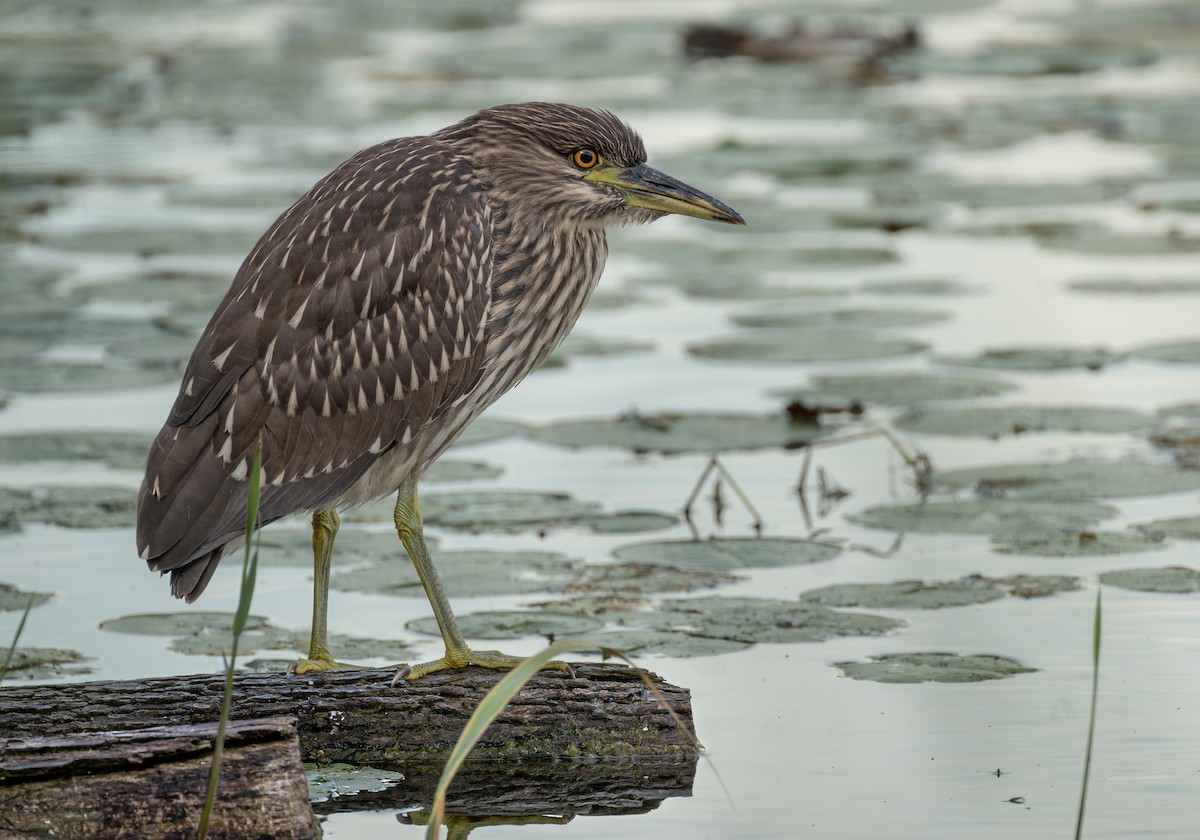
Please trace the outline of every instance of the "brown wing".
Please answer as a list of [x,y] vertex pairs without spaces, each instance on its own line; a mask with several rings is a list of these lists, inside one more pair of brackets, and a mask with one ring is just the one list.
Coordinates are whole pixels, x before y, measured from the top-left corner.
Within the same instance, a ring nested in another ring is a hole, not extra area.
[[298,510],[315,509],[336,500],[381,454],[400,444],[470,389],[478,378],[484,327],[490,302],[492,225],[484,193],[468,161],[444,143],[427,138],[405,138],[364,150],[330,174],[280,217],[247,258],[196,347],[167,422],[152,447],[138,505],[137,541],[139,553],[154,570],[172,570],[172,592],[193,601],[207,583],[224,545],[244,532],[247,467],[261,439],[263,450],[261,515],[264,524]]

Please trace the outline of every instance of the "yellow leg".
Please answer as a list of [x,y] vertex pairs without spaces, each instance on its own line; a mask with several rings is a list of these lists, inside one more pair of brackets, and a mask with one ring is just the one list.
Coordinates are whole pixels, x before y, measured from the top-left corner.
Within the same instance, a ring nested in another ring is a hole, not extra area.
[[327,630],[328,592],[332,554],[335,538],[340,526],[340,519],[336,510],[315,511],[312,518],[313,529],[314,579],[313,610],[309,657],[296,661],[289,670],[299,674],[315,671],[323,671],[346,666],[341,665],[334,660],[328,649]]
[[[523,661],[522,657],[511,656],[495,651],[474,651],[468,647],[462,635],[425,543],[417,496],[417,483],[411,480],[400,485],[394,513],[394,521],[400,537],[415,567],[434,612],[446,649],[444,658],[404,668],[398,676],[408,679],[415,679],[433,672],[470,665],[499,669],[510,669]],[[553,661],[546,664],[543,668],[572,673],[567,663]]]

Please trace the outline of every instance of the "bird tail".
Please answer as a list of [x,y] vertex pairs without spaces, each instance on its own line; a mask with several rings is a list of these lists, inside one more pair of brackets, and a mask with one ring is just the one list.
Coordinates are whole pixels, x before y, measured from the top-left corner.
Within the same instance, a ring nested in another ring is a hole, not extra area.
[[194,602],[205,589],[214,573],[225,549],[224,544],[189,561],[185,564],[170,570],[170,582],[172,595],[177,598],[182,598],[188,603]]

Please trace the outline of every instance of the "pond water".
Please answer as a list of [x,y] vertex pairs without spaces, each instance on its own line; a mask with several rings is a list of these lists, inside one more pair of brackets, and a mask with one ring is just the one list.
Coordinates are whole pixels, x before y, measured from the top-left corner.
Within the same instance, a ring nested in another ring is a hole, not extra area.
[[[690,567],[641,585],[658,612],[608,613],[609,626],[662,623],[667,598],[771,599],[772,604],[711,602],[690,635],[739,643],[737,651],[705,656],[674,632],[638,660],[693,695],[698,732],[708,749],[691,793],[640,815],[579,817],[566,825],[480,827],[486,837],[1065,837],[1077,808],[1090,698],[1092,621],[1100,574],[1120,569],[1200,568],[1200,109],[1200,13],[1192,3],[900,0],[885,12],[913,21],[925,44],[864,65],[858,40],[843,38],[817,63],[684,58],[682,33],[691,22],[724,23],[776,38],[801,16],[845,18],[843,7],[773,2],[443,2],[157,4],[113,0],[100,7],[10,2],[0,12],[8,48],[0,83],[0,292],[0,582],[54,596],[30,612],[21,646],[73,650],[87,659],[11,679],[129,678],[217,670],[221,661],[171,637],[100,631],[100,623],[132,613],[230,611],[237,601],[235,565],[227,561],[197,605],[182,605],[134,554],[130,503],[145,449],[173,401],[182,362],[247,249],[283,207],[353,150],[389,137],[430,131],[494,102],[548,98],[612,108],[643,133],[654,165],[734,205],[749,223],[734,230],[676,218],[611,234],[611,258],[596,299],[561,352],[485,415],[498,423],[450,452],[459,465],[422,490],[443,512],[429,524],[439,551],[546,552],[498,583],[452,595],[460,615],[634,589],[600,580],[628,558]],[[1174,593],[1105,584],[1099,707],[1086,836],[1192,838],[1200,808],[1199,574],[1173,572]],[[331,604],[331,632],[403,645],[419,660],[438,655],[438,640],[404,626],[429,614],[425,600],[353,582],[407,563],[377,508],[351,516]],[[955,581],[970,603],[929,610],[904,602],[827,605],[891,620],[800,643],[773,610],[801,610],[801,594],[834,584]],[[298,656],[311,608],[302,518],[271,527],[252,609],[281,631],[265,659]],[[881,682],[850,678],[834,664],[916,652],[1000,656],[1031,670],[981,682]],[[746,559],[734,544],[695,545],[679,514],[714,450],[754,510],[722,478],[718,513],[709,480],[692,512],[699,537],[752,538],[756,513],[766,538],[796,541]],[[387,810],[328,815],[326,838],[420,837]],[[1012,596],[1016,575],[1071,576],[1065,592]],[[570,497],[535,502],[455,497],[480,491],[537,491]],[[0,601],[0,640],[12,638],[26,595]],[[856,3],[855,28],[888,32],[879,8]],[[887,437],[858,435],[882,427],[933,468],[914,471]],[[819,428],[786,419],[795,398],[820,414]],[[545,645],[535,634],[499,644],[517,654]],[[365,664],[395,662],[388,649],[364,649]],[[834,548],[803,562],[812,537]],[[626,510],[661,516],[602,518]]]

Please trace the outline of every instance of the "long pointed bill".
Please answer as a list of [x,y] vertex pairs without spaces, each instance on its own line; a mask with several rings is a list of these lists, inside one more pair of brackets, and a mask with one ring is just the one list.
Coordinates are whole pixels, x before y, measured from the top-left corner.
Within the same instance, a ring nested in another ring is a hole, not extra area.
[[628,168],[602,166],[586,175],[585,179],[618,187],[625,193],[627,204],[631,206],[744,226],[745,220],[728,205],[668,175],[645,164]]

